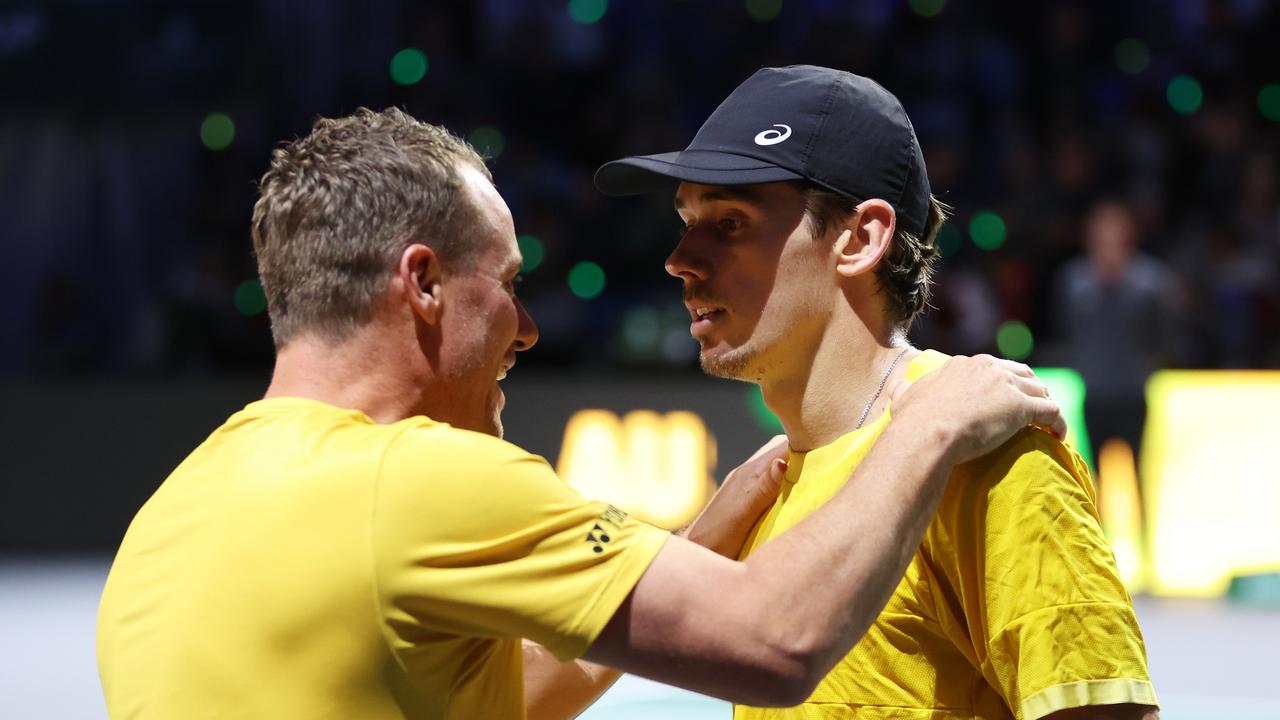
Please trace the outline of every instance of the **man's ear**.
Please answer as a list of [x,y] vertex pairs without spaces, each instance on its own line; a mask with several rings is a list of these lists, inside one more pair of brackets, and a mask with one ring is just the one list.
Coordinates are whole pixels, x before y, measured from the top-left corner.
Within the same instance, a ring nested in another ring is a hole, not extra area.
[[439,321],[443,300],[441,293],[442,268],[439,258],[431,248],[421,244],[411,244],[404,250],[397,268],[397,275],[403,288],[405,298],[418,316],[427,324],[435,324]]
[[837,239],[835,245],[837,257],[837,272],[846,277],[852,277],[874,269],[890,247],[896,227],[896,215],[893,209],[886,201],[879,199],[870,199],[858,205],[850,219],[850,227],[845,228]]

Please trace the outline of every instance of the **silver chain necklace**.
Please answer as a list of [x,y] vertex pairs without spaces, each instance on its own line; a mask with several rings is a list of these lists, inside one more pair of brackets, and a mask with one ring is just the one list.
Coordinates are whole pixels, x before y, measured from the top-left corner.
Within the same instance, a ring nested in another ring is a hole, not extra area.
[[911,349],[909,345],[901,351],[890,365],[883,375],[875,392],[867,403],[854,429],[855,430],[860,429],[865,421],[872,407],[881,394],[887,381],[896,367],[907,352]]

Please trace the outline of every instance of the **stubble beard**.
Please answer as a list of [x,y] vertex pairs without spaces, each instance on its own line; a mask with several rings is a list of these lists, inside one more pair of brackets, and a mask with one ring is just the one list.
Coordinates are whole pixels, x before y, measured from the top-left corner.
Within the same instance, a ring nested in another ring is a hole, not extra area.
[[748,346],[730,350],[718,356],[709,357],[704,350],[700,353],[699,360],[702,371],[711,376],[726,379],[749,381],[755,381],[751,369],[756,360],[757,352]]

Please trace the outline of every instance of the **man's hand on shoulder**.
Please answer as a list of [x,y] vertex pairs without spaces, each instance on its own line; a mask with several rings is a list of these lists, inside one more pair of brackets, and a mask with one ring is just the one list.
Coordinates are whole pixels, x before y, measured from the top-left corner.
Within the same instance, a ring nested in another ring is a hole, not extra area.
[[971,357],[954,356],[942,368],[912,383],[901,382],[894,389],[893,419],[911,424],[923,433],[933,433],[948,448],[950,462],[958,464],[991,452],[1028,424],[1038,425],[1060,438],[1066,434],[1066,424],[1059,407],[1050,397],[1047,389],[1026,365],[985,355]]

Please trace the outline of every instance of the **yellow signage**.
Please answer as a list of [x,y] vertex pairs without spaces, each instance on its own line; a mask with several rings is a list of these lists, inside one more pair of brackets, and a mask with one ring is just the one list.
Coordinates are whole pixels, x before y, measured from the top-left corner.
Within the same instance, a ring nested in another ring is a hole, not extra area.
[[669,529],[676,529],[690,522],[709,500],[715,489],[711,473],[716,460],[714,439],[699,416],[691,412],[679,411],[662,415],[648,410],[631,411],[621,418],[607,410],[590,409],[577,412],[568,420],[556,472],[572,487],[587,498],[610,503],[650,523]]
[[1166,371],[1155,374],[1147,385],[1148,419],[1143,441],[1141,472],[1146,490],[1149,544],[1154,593],[1171,595],[1212,596],[1224,593],[1233,575],[1280,571],[1280,463],[1276,454],[1280,443],[1280,372],[1246,371]]

